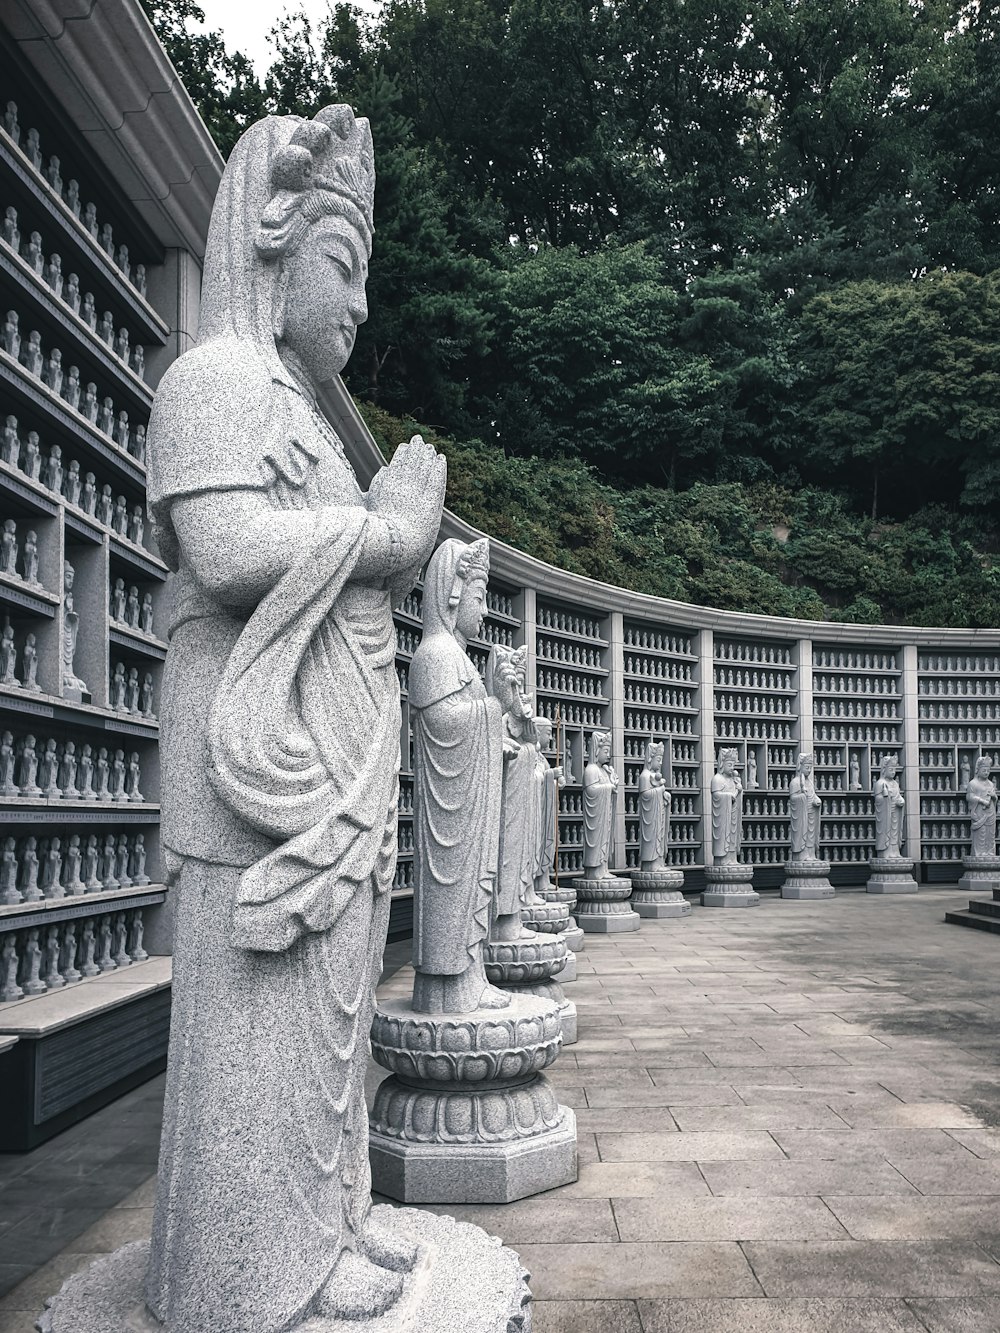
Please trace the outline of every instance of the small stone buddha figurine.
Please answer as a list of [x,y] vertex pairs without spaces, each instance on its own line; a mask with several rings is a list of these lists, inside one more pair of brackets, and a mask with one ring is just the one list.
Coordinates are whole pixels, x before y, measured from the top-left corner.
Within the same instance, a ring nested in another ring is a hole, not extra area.
[[108,757],[108,751],[106,747],[99,747],[94,768],[95,793],[97,801],[109,802],[112,798],[109,786],[110,769]]
[[981,756],[976,763],[975,776],[970,779],[965,793],[971,821],[972,856],[994,858],[997,854],[997,830],[998,796],[997,787],[991,779],[991,759],[987,756]]
[[812,754],[801,754],[798,759],[796,773],[791,779],[789,789],[789,802],[791,833],[791,855],[793,861],[819,859],[820,824],[823,803],[816,791],[813,775],[814,760]]
[[[499,851],[503,742],[501,702],[488,694],[466,650],[469,640],[478,636],[484,617],[489,566],[489,546],[485,539],[468,546],[456,540],[443,541],[428,563],[423,599],[423,634],[410,666],[409,700],[413,722],[414,768],[414,1009],[420,1012],[461,1014],[478,1008],[508,1008],[511,999],[486,981],[483,950],[491,920]],[[505,678],[515,670],[507,660],[496,669]]]
[[719,751],[718,768],[710,783],[712,830],[712,851],[714,864],[737,864],[742,843],[742,811],[743,785],[737,772],[738,752],[735,748],[724,748]]
[[63,293],[63,299],[75,315],[80,313],[82,296],[79,284],[79,276],[74,272],[70,272],[67,278]]
[[138,752],[130,752],[125,782],[124,795],[129,802],[140,803],[145,799],[140,789],[140,762]]
[[136,545],[142,546],[145,526],[142,504],[136,504],[133,509],[128,521],[128,538]]
[[9,465],[16,467],[19,459],[20,447],[18,432],[18,421],[15,415],[6,415],[0,451],[0,460]]
[[25,146],[25,151],[30,160],[37,171],[42,172],[43,157],[41,152],[39,131],[35,128],[29,128]]
[[747,775],[746,790],[753,791],[759,789],[758,770],[756,754],[753,750],[749,750],[747,761]]
[[127,536],[128,520],[127,502],[125,496],[118,496],[115,500],[111,521],[111,525],[114,532],[121,536]]
[[17,211],[14,206],[6,205],[2,228],[2,237],[5,244],[16,253],[20,253],[20,234]]
[[32,231],[25,249],[25,258],[35,273],[40,276],[44,273],[45,262],[40,232]]
[[[304,1320],[371,1319],[396,1303],[416,1251],[400,1232],[371,1218],[364,1082],[377,978],[386,934],[396,838],[400,711],[391,607],[411,589],[438,536],[445,477],[444,462],[420,439],[401,447],[364,493],[316,400],[317,388],[343,370],[366,310],[364,290],[371,244],[374,177],[369,126],[338,106],[312,120],[271,116],[244,134],[226,165],[209,231],[197,345],[172,364],[160,384],[150,424],[150,510],[185,618],[174,626],[169,650],[170,704],[161,751],[163,786],[162,832],[183,907],[174,921],[175,975],[167,1101],[146,1299],[153,1316],[172,1329],[226,1327],[276,1333]],[[295,1237],[275,1264],[275,1235]],[[289,1113],[290,1088],[308,1114]],[[221,393],[230,409],[206,414]],[[254,1053],[266,1029],[267,1061]]]
[[19,318],[16,312],[8,311],[5,317],[2,332],[2,344],[5,351],[17,361],[20,357],[21,340],[19,328]]
[[66,202],[68,207],[75,217],[79,219],[81,215],[81,202],[79,190],[79,184],[76,179],[72,178],[68,182],[66,188]]
[[154,632],[153,625],[153,618],[154,612],[152,594],[147,592],[143,596],[140,614],[140,628],[142,632],[147,635],[152,636]]
[[128,672],[125,688],[124,708],[128,713],[139,714],[139,698],[140,690],[139,673],[137,667],[131,667]]
[[[87,836],[87,841],[82,853],[81,868],[81,877],[84,881],[86,892],[92,892],[102,889],[102,883],[99,875],[100,861],[100,853],[96,834]],[[85,968],[83,973],[87,975]]]
[[62,695],[67,698],[80,702],[85,694],[89,698],[87,685],[76,675],[74,667],[79,627],[79,615],[74,608],[74,596],[73,592],[75,577],[74,568],[67,560],[64,564],[64,584],[63,615],[64,627],[63,650]]
[[123,449],[128,450],[130,436],[128,412],[124,409],[119,412],[115,425],[113,439]]
[[58,300],[62,297],[64,281],[61,256],[55,252],[50,255],[44,278]]
[[144,840],[144,835],[140,832],[135,835],[130,866],[130,876],[134,885],[147,885],[150,881],[145,869],[147,855]]
[[23,677],[23,688],[28,692],[40,692],[41,688],[37,681],[38,656],[36,645],[36,635],[30,631],[26,636],[22,657]]
[[125,584],[123,578],[117,577],[114,583],[110,600],[109,609],[110,618],[116,623],[124,623],[126,602]]
[[113,229],[110,223],[105,222],[100,228],[99,241],[101,247],[109,257],[114,258],[115,250],[113,235]]
[[0,797],[17,797],[20,793],[14,780],[15,756],[13,741],[13,734],[9,731],[4,731],[0,737]]
[[144,465],[146,461],[146,427],[141,424],[136,427],[134,434],[132,447],[130,451],[135,457],[139,463]]
[[62,493],[63,475],[62,453],[60,445],[52,445],[46,465],[43,482],[50,490],[57,494]]
[[553,887],[551,877],[555,864],[559,790],[565,785],[566,779],[561,765],[550,766],[545,754],[551,743],[552,731],[552,721],[546,717],[536,716],[534,720],[538,746],[536,761],[536,774],[539,781],[539,825],[537,847],[538,851],[535,872],[535,893],[542,896]]
[[960,761],[959,778],[959,782],[958,789],[960,793],[966,793],[971,779],[971,763],[968,755],[963,754]]
[[62,195],[63,183],[61,175],[61,167],[60,158],[53,154],[49,159],[45,174],[48,181],[55,194]]
[[849,791],[862,791],[860,760],[856,753],[851,755],[849,766]]
[[128,366],[130,357],[130,342],[127,328],[123,326],[117,330],[114,339],[114,349],[116,356]]
[[53,737],[46,741],[46,746],[39,763],[38,778],[43,794],[47,799],[59,799],[61,795],[58,785],[58,774],[59,758],[57,750],[57,742]]
[[3,524],[3,534],[0,540],[0,573],[15,578],[19,577],[16,567],[19,548],[16,532],[16,522],[12,519],[6,519]]
[[609,864],[613,837],[619,778],[611,763],[612,739],[610,731],[594,731],[590,738],[590,758],[584,770],[583,790],[584,840],[583,863],[583,879],[612,879]]
[[98,412],[96,424],[99,430],[110,437],[113,431],[114,423],[114,405],[111,396],[105,396],[101,402]]
[[71,364],[63,385],[63,398],[72,409],[78,410],[80,405],[81,389],[79,374],[79,368]]
[[115,335],[114,325],[112,313],[106,310],[101,315],[98,321],[96,332],[101,340],[106,343],[109,347],[113,347]]
[[15,676],[16,660],[16,651],[13,628],[8,617],[5,617],[2,632],[0,636],[0,685],[10,688],[19,688],[19,683]]
[[81,317],[87,325],[92,331],[96,331],[97,325],[97,314],[95,300],[92,292],[87,291],[83,297],[81,307]]
[[87,471],[85,475],[81,492],[80,505],[84,512],[95,517],[98,495],[95,482],[95,473]]
[[24,451],[23,470],[28,477],[33,480],[40,480],[42,457],[38,432],[33,430],[28,433]]
[[132,881],[129,872],[129,848],[127,835],[121,834],[118,839],[116,849],[114,874],[121,887],[131,887]]
[[59,765],[58,780],[57,784],[60,790],[62,799],[77,799],[81,796],[76,781],[77,777],[78,763],[75,744],[71,739],[65,743],[64,751]]
[[144,676],[141,692],[141,715],[145,718],[151,719],[155,717],[153,694],[153,679],[151,673],[146,672]]
[[115,711],[125,711],[125,702],[126,680],[124,663],[118,662],[115,666],[112,676],[110,690],[110,707]]
[[17,887],[18,867],[15,851],[16,841],[13,837],[9,836],[4,839],[2,854],[0,858],[0,905],[8,906],[18,904],[21,900],[21,894]]
[[45,365],[42,380],[56,395],[61,395],[64,375],[62,364],[62,352],[58,349],[53,349]]
[[[33,586],[39,586],[38,571],[38,552],[37,535],[34,530],[28,530],[25,536],[23,552],[23,573],[25,582]],[[31,640],[34,644],[34,636]]]
[[131,367],[139,378],[144,378],[145,367],[144,360],[144,347],[140,342],[133,346],[131,357]]
[[902,859],[901,848],[904,836],[904,822],[905,802],[896,778],[897,762],[894,756],[888,755],[882,759],[879,778],[875,782],[874,793],[876,836],[876,852],[878,856],[887,859]]
[[127,280],[129,279],[131,266],[130,262],[128,246],[122,243],[118,248],[115,260],[117,266]]
[[53,837],[50,841],[44,859],[42,874],[42,882],[43,894],[44,898],[55,899],[65,896],[65,890],[62,881],[62,856],[61,841],[60,837]]
[[63,483],[63,494],[67,502],[75,506],[79,506],[82,485],[79,461],[74,459],[70,461]]
[[80,835],[72,834],[67,845],[64,864],[63,881],[68,895],[76,895],[84,893],[86,889],[85,882],[81,875],[82,858],[81,841]]
[[82,219],[83,224],[90,235],[97,239],[99,232],[99,227],[97,219],[97,212],[96,205],[92,202],[88,202],[84,207]]
[[93,787],[94,764],[92,756],[92,747],[86,742],[82,747],[78,764],[78,775],[77,779],[81,800],[96,800],[96,793]]
[[101,492],[96,504],[95,516],[98,522],[110,527],[113,509],[113,496],[110,484],[104,484],[101,488]]
[[96,424],[100,407],[97,396],[95,383],[89,381],[85,388],[82,404],[80,409],[84,417],[92,424]]
[[38,885],[39,863],[39,858],[37,854],[37,839],[31,835],[24,842],[21,854],[21,891],[23,902],[33,902],[42,901],[43,895]]
[[44,361],[44,355],[41,344],[41,334],[36,330],[32,330],[29,335],[28,343],[23,346],[21,358],[23,364],[29,373],[37,378],[41,378]]
[[139,629],[141,611],[138,594],[138,589],[135,585],[131,585],[128,590],[128,594],[125,602],[124,621],[127,626],[134,629]]
[[664,753],[664,742],[650,741],[647,745],[644,766],[640,773],[638,783],[638,802],[641,870],[646,872],[666,869],[666,856],[669,843],[669,820],[672,798],[662,772]]

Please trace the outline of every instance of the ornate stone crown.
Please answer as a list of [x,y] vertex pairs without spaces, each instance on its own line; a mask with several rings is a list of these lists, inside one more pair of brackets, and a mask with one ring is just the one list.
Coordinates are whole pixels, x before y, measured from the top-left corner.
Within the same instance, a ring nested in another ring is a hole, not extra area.
[[489,547],[488,539],[482,538],[469,545],[459,558],[457,569],[458,576],[464,580],[468,580],[477,576],[488,580],[490,566]]

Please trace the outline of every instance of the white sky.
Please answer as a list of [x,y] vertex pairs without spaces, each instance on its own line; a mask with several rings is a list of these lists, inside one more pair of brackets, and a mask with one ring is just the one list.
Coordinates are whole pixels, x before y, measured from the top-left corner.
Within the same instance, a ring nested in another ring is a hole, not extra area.
[[[221,0],[199,0],[206,17],[206,25],[209,29],[222,31],[228,50],[240,50],[253,62],[259,77],[265,73],[273,57],[273,50],[267,40],[267,35],[283,13],[304,10],[314,24],[323,19],[329,10],[327,0]],[[380,0],[354,0],[358,7],[369,12],[376,12],[380,7]]]

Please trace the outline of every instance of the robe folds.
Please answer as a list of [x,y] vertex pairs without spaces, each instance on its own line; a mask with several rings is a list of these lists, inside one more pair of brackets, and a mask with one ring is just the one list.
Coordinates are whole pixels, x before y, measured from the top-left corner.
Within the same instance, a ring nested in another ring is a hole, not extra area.
[[875,783],[874,798],[876,833],[876,851],[879,856],[899,857],[904,838],[903,817],[904,809],[898,780],[881,777]]
[[790,781],[789,796],[791,853],[799,855],[804,853],[814,858],[818,857],[820,808],[815,802],[816,793],[813,780],[796,773]]
[[599,870],[607,875],[613,834],[617,792],[608,767],[592,761],[586,765],[584,776],[583,803],[584,819],[584,846],[583,863],[586,870]]
[[667,842],[668,810],[664,799],[665,785],[654,784],[648,771],[644,769],[639,778],[639,809],[640,865],[645,866],[651,864],[658,868],[664,858]]
[[711,779],[712,829],[712,842],[713,858],[721,860],[728,855],[738,856],[742,840],[742,789],[735,779],[718,772]]
[[971,817],[971,827],[972,855],[978,857],[992,857],[996,856],[997,836],[997,792],[995,784],[989,779],[974,777],[969,782],[966,793],[966,797]]

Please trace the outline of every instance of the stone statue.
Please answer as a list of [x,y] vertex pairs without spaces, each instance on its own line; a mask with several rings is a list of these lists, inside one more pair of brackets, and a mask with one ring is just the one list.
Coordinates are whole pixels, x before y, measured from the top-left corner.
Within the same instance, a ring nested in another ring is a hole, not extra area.
[[0,460],[9,465],[16,467],[18,464],[20,448],[18,433],[18,421],[15,415],[6,415],[2,441],[0,448]]
[[897,762],[894,756],[889,755],[882,760],[879,777],[876,782],[874,790],[876,833],[876,851],[879,856],[890,859],[902,858],[901,848],[904,837],[904,820],[905,802],[896,778]]
[[109,604],[109,614],[112,621],[124,624],[125,616],[126,596],[124,579],[117,577],[114,582]]
[[555,865],[555,852],[557,836],[558,802],[558,792],[565,784],[566,780],[562,766],[549,764],[544,752],[551,743],[552,724],[550,719],[537,715],[534,720],[537,739],[536,769],[539,776],[539,816],[535,878],[535,891],[543,896],[552,889],[552,875]]
[[139,628],[141,610],[138,595],[138,588],[134,585],[130,585],[125,602],[124,623],[131,628],[135,629]]
[[37,681],[38,657],[36,645],[36,635],[30,631],[26,636],[22,655],[23,681],[23,688],[29,692],[41,692],[41,687]]
[[757,758],[754,750],[749,750],[747,761],[747,775],[746,790],[750,791],[754,791],[759,789]]
[[971,776],[971,764],[968,754],[962,754],[960,762],[959,782],[958,789],[960,793],[966,793],[970,784]]
[[66,194],[66,203],[76,218],[80,218],[81,212],[81,203],[79,191],[79,182],[75,179],[71,178],[67,183]]
[[0,797],[16,797],[20,794],[19,789],[14,779],[15,757],[13,742],[13,734],[9,731],[4,731],[0,737]]
[[989,757],[983,756],[976,761],[975,775],[967,785],[966,798],[971,820],[972,856],[996,858],[997,853],[997,811],[998,795],[996,785],[990,778],[991,764]]
[[822,803],[816,791],[813,775],[814,760],[812,754],[803,754],[799,756],[795,775],[791,779],[789,791],[789,803],[791,834],[791,853],[793,861],[819,859],[820,824]]
[[[163,732],[163,844],[179,894],[174,947],[187,975],[174,992],[168,1089],[147,1295],[150,1310],[176,1333],[230,1326],[276,1333],[314,1316],[356,1319],[383,1311],[398,1299],[415,1256],[412,1242],[371,1221],[363,1088],[375,983],[381,966],[395,858],[400,713],[391,604],[409,591],[436,538],[443,499],[445,463],[419,439],[401,447],[364,495],[316,401],[316,387],[342,370],[364,317],[374,177],[368,124],[341,106],[315,119],[271,118],[250,129],[229,158],[208,237],[198,345],[172,365],[160,386],[150,425],[150,507],[183,613],[174,623],[167,669],[170,705]],[[206,435],[205,401],[227,401]],[[186,1054],[192,1040],[203,1054],[195,1063]]]
[[144,593],[140,613],[139,627],[144,634],[151,636],[153,635],[153,602],[151,593]]
[[135,835],[130,866],[130,876],[134,885],[147,885],[150,881],[145,869],[147,856],[144,840],[144,835],[140,832]]
[[742,808],[743,786],[736,769],[738,760],[738,751],[733,748],[725,748],[719,751],[718,768],[710,783],[711,805],[712,851],[714,864],[737,864],[742,843]]
[[16,660],[16,648],[14,640],[14,632],[9,617],[5,617],[3,629],[0,635],[0,684],[9,688],[19,688],[19,683],[15,676]]
[[27,476],[33,480],[40,480],[40,475],[42,458],[38,432],[33,430],[28,432],[25,449],[23,469]]
[[37,378],[41,378],[44,361],[44,355],[41,344],[41,334],[36,330],[31,330],[27,344],[22,347],[22,362],[29,373]]
[[25,739],[20,756],[20,766],[18,784],[22,796],[31,797],[42,796],[41,788],[37,785],[36,778],[38,767],[38,760],[35,746],[36,740],[34,735],[28,734]]
[[78,366],[70,365],[63,387],[63,396],[68,405],[75,410],[79,409],[81,394],[81,387]]
[[[80,314],[82,295],[79,284],[79,275],[71,271],[66,280],[63,298],[74,314]],[[76,406],[76,402],[71,405]]]
[[80,462],[74,459],[70,461],[63,483],[63,494],[68,503],[75,506],[79,505],[81,490]]
[[78,764],[76,755],[75,744],[72,740],[67,740],[59,768],[58,783],[62,799],[79,799],[80,793],[76,783]]
[[423,635],[411,662],[409,692],[414,752],[414,1010],[429,1013],[455,1013],[509,1005],[510,998],[488,984],[482,956],[495,894],[500,832],[500,792],[503,746],[500,702],[489,696],[465,647],[479,633],[484,615],[489,563],[488,545],[484,540],[470,547],[452,539],[441,544],[428,565],[423,598]]
[[30,530],[26,533],[23,551],[23,573],[25,581],[29,584],[35,586],[39,585],[38,572],[38,556],[37,535],[34,530]]
[[94,763],[92,756],[92,747],[86,743],[82,746],[78,766],[78,783],[81,799],[88,800],[96,800],[96,793],[93,787]]
[[491,651],[486,674],[486,689],[500,703],[503,721],[503,767],[499,856],[493,926],[490,932],[490,939],[513,940],[522,935],[521,909],[531,885],[532,891],[536,866],[538,805],[536,797],[536,736],[532,712],[522,693],[523,672],[526,662],[526,650],[494,645]]
[[62,453],[60,445],[53,445],[50,450],[46,468],[44,485],[57,494],[61,494],[63,479]]
[[19,546],[16,534],[16,522],[12,519],[6,519],[3,524],[3,535],[0,539],[0,572],[10,577],[19,577],[16,567]]
[[585,879],[603,879],[611,877],[609,866],[612,845],[619,778],[611,763],[612,739],[610,732],[594,731],[590,739],[590,757],[585,769],[583,786],[584,840],[583,862]]
[[79,614],[75,611],[73,591],[75,576],[74,568],[67,560],[64,564],[64,585],[63,618],[64,626],[63,649],[62,696],[77,701],[89,701],[88,687],[74,672],[74,661],[76,652],[79,626]]
[[66,852],[64,870],[64,882],[66,890],[69,895],[77,895],[86,892],[86,886],[81,874],[82,855],[80,835],[74,834],[70,837]]
[[857,754],[852,754],[850,759],[849,768],[849,791],[862,791],[860,761]]
[[671,806],[671,796],[662,772],[664,746],[662,742],[650,741],[646,748],[645,762],[638,781],[638,796],[640,859],[640,869],[647,872],[666,869],[665,858],[669,840],[669,818]]
[[19,318],[17,313],[13,311],[7,311],[5,318],[0,339],[4,349],[13,359],[18,360],[20,356],[21,340],[19,328]]
[[0,858],[0,905],[8,906],[15,905],[21,901],[21,894],[17,887],[18,867],[15,851],[16,843],[13,837],[9,836],[4,839],[2,854]]
[[108,757],[108,751],[106,747],[99,747],[94,766],[95,798],[99,801],[111,801],[111,792],[109,786],[110,771]]
[[95,473],[86,471],[81,494],[80,505],[84,512],[92,516],[96,515],[97,492],[95,482]]
[[16,253],[20,253],[20,234],[17,210],[13,205],[6,206],[2,228],[2,234],[5,244]]

